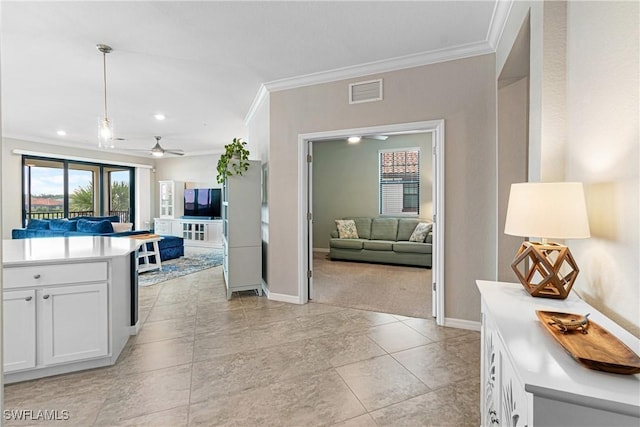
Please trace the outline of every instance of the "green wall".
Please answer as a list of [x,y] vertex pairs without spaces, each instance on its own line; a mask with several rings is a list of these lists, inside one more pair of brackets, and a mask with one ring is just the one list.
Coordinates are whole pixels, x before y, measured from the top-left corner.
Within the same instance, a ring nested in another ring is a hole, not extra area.
[[347,216],[362,216],[377,217],[379,192],[378,175],[378,153],[380,149],[420,148],[421,179],[420,218],[431,219],[433,211],[432,198],[432,157],[431,153],[432,133],[412,134],[391,136],[385,141],[364,138],[359,144],[348,144],[345,139],[313,142],[313,247],[328,249],[330,232],[335,228],[334,220]]

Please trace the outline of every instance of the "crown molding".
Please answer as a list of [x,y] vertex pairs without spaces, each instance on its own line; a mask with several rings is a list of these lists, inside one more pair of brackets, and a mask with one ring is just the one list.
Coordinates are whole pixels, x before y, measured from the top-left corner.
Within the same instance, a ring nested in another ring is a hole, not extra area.
[[514,1],[515,0],[497,0],[487,34],[487,40],[493,51],[495,52],[503,32]]
[[493,12],[487,35],[486,40],[452,47],[362,64],[272,81],[263,83],[258,91],[244,120],[246,126],[253,118],[256,112],[271,92],[275,92],[359,77],[438,63],[487,54],[494,53],[501,37],[514,0],[497,0]]
[[263,102],[268,98],[269,92],[265,86],[266,85],[262,83],[244,119],[244,125],[248,127],[249,123],[253,118],[258,109],[262,106]]
[[486,54],[494,53],[487,41],[481,41],[448,48],[393,58],[336,69],[268,82],[263,84],[269,92],[274,92],[353,78],[427,65]]
[[496,52],[487,41],[481,41],[448,48],[399,57],[314,73],[263,83],[258,91],[244,120],[246,126],[253,118],[257,110],[271,92],[275,92],[342,80],[421,66],[471,57]]

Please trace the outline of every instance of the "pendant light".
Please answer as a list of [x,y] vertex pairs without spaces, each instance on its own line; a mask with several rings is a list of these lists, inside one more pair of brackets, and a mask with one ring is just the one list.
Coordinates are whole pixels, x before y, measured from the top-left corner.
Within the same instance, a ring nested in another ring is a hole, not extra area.
[[106,54],[110,53],[113,49],[109,46],[104,44],[97,44],[96,47],[103,55],[103,70],[104,92],[104,118],[99,119],[98,130],[98,138],[99,148],[110,149],[115,148],[113,126],[113,122],[109,120],[107,112],[107,89],[106,66]]

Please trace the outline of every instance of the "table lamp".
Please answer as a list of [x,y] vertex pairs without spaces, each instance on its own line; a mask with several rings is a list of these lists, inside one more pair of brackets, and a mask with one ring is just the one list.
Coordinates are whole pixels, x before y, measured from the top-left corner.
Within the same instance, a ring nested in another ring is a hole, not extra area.
[[525,237],[541,237],[541,242],[524,241],[511,265],[517,277],[531,296],[563,299],[567,297],[579,273],[579,269],[568,247],[561,244],[549,242],[549,238],[564,239],[589,238],[590,233],[582,183],[567,182],[554,183],[517,183],[511,185],[504,234]]

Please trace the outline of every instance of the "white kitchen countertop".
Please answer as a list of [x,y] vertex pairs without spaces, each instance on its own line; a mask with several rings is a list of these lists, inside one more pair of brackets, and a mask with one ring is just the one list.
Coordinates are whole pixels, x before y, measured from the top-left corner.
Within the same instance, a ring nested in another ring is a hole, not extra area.
[[36,238],[3,240],[2,263],[4,267],[19,265],[28,265],[32,263],[41,263],[46,262],[50,263],[100,259],[124,256],[136,250],[143,242],[134,238],[120,237],[88,236],[75,236],[73,237],[58,237]]

